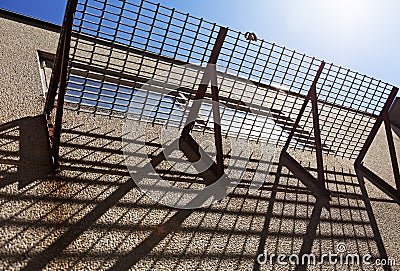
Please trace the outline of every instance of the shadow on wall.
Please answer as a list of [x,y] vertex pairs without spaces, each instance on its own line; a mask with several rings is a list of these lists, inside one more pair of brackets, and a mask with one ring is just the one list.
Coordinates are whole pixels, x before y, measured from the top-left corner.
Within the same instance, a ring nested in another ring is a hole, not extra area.
[[[262,188],[255,194],[249,194],[249,184],[258,166],[258,159],[252,159],[241,182],[232,193],[218,204],[195,210],[179,210],[160,205],[142,193],[129,176],[124,163],[121,138],[117,131],[106,127],[98,128],[78,126],[63,130],[61,163],[63,169],[59,174],[34,182],[17,191],[7,190],[3,182],[0,192],[0,230],[5,229],[4,236],[0,240],[1,254],[0,265],[12,267],[17,266],[23,270],[39,270],[43,268],[58,270],[62,267],[77,270],[97,269],[126,270],[133,268],[144,270],[163,270],[167,265],[169,270],[198,269],[216,270],[241,268],[245,270],[263,270],[272,266],[258,264],[256,256],[266,251],[275,254],[285,253],[304,254],[314,252],[319,260],[322,254],[336,249],[338,243],[345,242],[350,252],[362,254],[370,253],[375,258],[387,257],[382,241],[363,182],[359,182],[354,174],[341,168],[331,167],[325,170],[327,182],[332,194],[332,201],[329,209],[324,209],[296,178],[285,170],[279,178],[274,178],[277,172],[275,163]],[[45,124],[41,116],[19,120],[2,126],[2,149],[8,144],[20,151],[2,151],[1,162],[6,160],[4,156],[12,157],[8,166],[17,168],[15,174],[7,174],[8,183],[19,180],[29,169],[28,163],[18,163],[17,156],[30,162],[34,158],[43,163],[47,161],[40,152],[36,137],[28,134],[41,130]],[[164,178],[185,183],[197,183],[202,181],[198,177],[180,173],[168,168],[160,168],[159,172]],[[156,156],[160,151],[159,138],[148,141],[146,152]],[[24,183],[46,173],[45,164],[39,164],[34,175],[30,173]],[[148,157],[137,153],[138,164]],[[298,265],[295,270],[306,270],[307,266]],[[313,173],[316,169],[308,167]]]
[[44,114],[32,117],[26,117],[0,125],[0,188],[18,181],[19,188],[22,188],[34,181],[45,177],[52,172],[52,163],[49,142],[47,132],[47,126]]
[[392,129],[399,138],[400,136],[400,98],[398,97],[397,97],[391,108],[389,112],[389,118],[391,123]]
[[392,131],[400,138],[400,127],[398,127],[394,125],[390,126],[392,127]]

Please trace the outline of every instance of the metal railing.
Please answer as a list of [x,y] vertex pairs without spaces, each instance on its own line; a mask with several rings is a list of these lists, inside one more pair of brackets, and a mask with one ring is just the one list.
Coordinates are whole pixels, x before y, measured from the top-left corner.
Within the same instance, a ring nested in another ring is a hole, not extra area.
[[[146,0],[69,0],[45,111],[49,116],[56,104],[53,155],[57,163],[63,104],[67,109],[121,118],[128,117],[163,125],[181,126],[186,123],[187,116],[186,111],[192,105],[202,78],[202,73],[208,62],[220,31],[224,27]],[[221,127],[223,135],[244,137],[250,140],[261,141],[284,146],[288,144],[293,148],[314,150],[352,159],[357,158],[365,143],[370,144],[368,137],[376,122],[391,103],[397,88],[385,82],[315,58],[261,39],[249,39],[248,35],[228,28],[216,60],[219,101],[226,106],[221,115]],[[211,131],[212,114],[206,108],[200,111],[194,130]],[[310,90],[315,87],[315,108],[305,106],[304,101],[310,98]],[[211,100],[211,94],[206,93],[204,98]],[[192,76],[181,76],[183,72]],[[319,120],[315,126],[316,115]],[[58,104],[55,98],[58,92]]]

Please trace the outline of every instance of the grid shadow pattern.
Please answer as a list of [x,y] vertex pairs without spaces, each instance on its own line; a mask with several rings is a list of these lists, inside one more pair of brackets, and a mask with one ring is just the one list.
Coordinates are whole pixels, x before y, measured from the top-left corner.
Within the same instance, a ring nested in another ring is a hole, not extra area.
[[[334,252],[338,243],[345,242],[350,253],[371,254],[374,259],[386,256],[379,249],[379,236],[372,230],[375,222],[368,206],[368,200],[354,173],[338,164],[328,166],[325,171],[328,185],[333,194],[331,209],[315,213],[315,198],[293,175],[285,171],[280,180],[273,182],[274,176],[269,176],[269,181],[255,194],[249,193],[249,185],[258,166],[258,159],[250,161],[246,175],[234,191],[220,203],[208,207],[190,211],[190,215],[185,218],[186,211],[168,208],[153,201],[132,184],[124,163],[122,138],[119,131],[110,125],[117,121],[97,116],[87,116],[90,121],[79,125],[68,123],[63,131],[61,159],[63,163],[62,174],[36,181],[21,189],[14,185],[8,185],[0,188],[0,230],[3,237],[0,244],[8,250],[1,251],[0,264],[10,269],[35,270],[58,270],[63,269],[84,270],[108,270],[118,265],[120,270],[222,270],[282,270],[278,264],[257,266],[255,262],[259,251],[278,254],[299,253],[304,244],[311,244],[310,251],[320,259],[321,255],[330,251]],[[202,180],[165,168],[164,175],[189,185]],[[151,141],[148,149],[136,154],[138,164],[150,154],[156,154],[162,150],[159,144],[160,138]],[[155,244],[147,241],[152,234],[161,232],[162,226],[170,221],[175,225],[166,237]],[[383,270],[379,267],[356,265],[354,269],[371,270]],[[313,235],[307,235],[310,221],[317,226]],[[314,270],[325,270],[330,267],[327,261]],[[315,172],[315,166],[304,161],[304,166]],[[5,146],[16,144],[5,136]],[[276,163],[270,172],[276,175]],[[383,199],[370,198],[371,202]]]

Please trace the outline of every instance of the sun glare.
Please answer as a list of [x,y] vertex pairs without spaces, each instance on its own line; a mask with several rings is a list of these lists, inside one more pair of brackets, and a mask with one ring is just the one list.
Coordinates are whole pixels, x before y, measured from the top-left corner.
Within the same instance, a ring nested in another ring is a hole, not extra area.
[[364,24],[370,15],[369,13],[371,1],[365,0],[330,0],[326,1],[318,1],[319,9],[325,14],[327,22],[325,23],[332,24],[335,26],[340,27],[342,31],[346,29],[351,30],[355,30]]
[[305,0],[292,2],[288,19],[294,28],[309,28],[310,30],[317,29],[333,34],[350,35],[356,31],[361,31],[372,15],[375,0]]

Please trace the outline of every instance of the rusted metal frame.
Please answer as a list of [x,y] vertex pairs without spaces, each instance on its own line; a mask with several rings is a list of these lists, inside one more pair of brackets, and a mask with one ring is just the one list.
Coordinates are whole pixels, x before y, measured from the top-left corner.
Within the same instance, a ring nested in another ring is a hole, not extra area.
[[[317,94],[316,96],[317,90],[317,84],[319,77],[320,77],[325,65],[325,62],[322,62],[316,74],[313,82],[301,108],[298,115],[296,120],[285,144],[283,148],[283,150],[287,151],[288,147],[289,149],[290,142],[293,138],[297,126],[299,126],[300,121],[303,116],[304,112],[306,109],[308,102],[313,100],[316,102],[311,102],[316,104],[317,102]],[[318,107],[315,113],[318,114]],[[313,115],[314,113],[314,105],[313,107]]]
[[[295,122],[293,127],[281,152],[277,176],[280,176],[283,166],[287,167],[316,197],[322,197],[329,200],[330,192],[325,187],[324,169],[323,165],[322,148],[320,133],[316,90],[316,86],[326,62],[322,62],[319,68],[305,100]],[[309,101],[311,101],[313,118],[314,137],[316,150],[318,179],[316,179],[299,163],[291,156],[289,155],[287,151],[296,129],[300,122]],[[326,201],[324,206],[329,207],[328,201]]]
[[284,166],[291,170],[294,175],[295,176],[301,180],[314,195],[317,195],[329,197],[330,194],[328,190],[324,188],[321,189],[321,186],[317,179],[314,178],[309,171],[305,168],[297,161],[290,155],[286,152],[282,152],[280,160],[280,165]]
[[[217,77],[216,64],[226,36],[228,29],[221,26],[215,43],[204,74],[194,99],[194,101],[202,99],[205,97],[206,92],[208,85],[211,80],[211,88],[213,104],[212,108],[213,112],[214,122],[214,134],[216,150],[217,170],[217,175],[221,176],[224,172],[223,156],[222,139],[221,127],[220,123],[219,98],[219,92],[217,84]],[[188,120],[195,120],[198,116],[201,104],[195,102],[189,112]],[[182,131],[182,137],[189,136],[190,133],[194,126],[194,121],[189,121],[185,126]]]
[[216,70],[214,65],[213,69],[215,69],[212,74],[213,74],[213,78],[211,79],[212,85],[211,85],[213,105],[212,107],[213,109],[214,128],[214,132],[216,151],[217,173],[218,176],[222,176],[224,172],[224,161],[223,154],[222,139],[221,124],[221,120],[219,106],[219,90],[217,84]]
[[[307,78],[308,78],[310,73],[315,69],[313,69],[315,58],[314,56],[310,62],[309,63],[308,61],[309,66],[307,69],[307,71],[303,77],[300,89],[302,89],[307,83]],[[309,99],[309,94],[313,84],[311,84],[310,88],[305,97],[308,102]],[[307,143],[307,141],[315,140],[313,139],[315,138],[310,139],[311,135],[311,131],[305,139]],[[297,141],[294,147],[294,149],[297,149],[298,148],[299,142]],[[308,115],[305,120],[306,123],[308,123],[310,116]],[[290,113],[291,115],[294,110],[294,106],[293,106],[290,111]],[[304,149],[306,145],[304,143],[304,146],[299,148]],[[297,116],[301,115],[302,116],[303,114],[298,113]],[[299,66],[303,66],[303,62],[302,64],[301,62]],[[307,62],[305,61],[304,62],[305,65]]]
[[51,76],[47,95],[44,110],[44,114],[50,115],[51,111],[55,108],[55,98],[57,94],[58,84],[60,80],[60,76],[64,46],[66,33],[66,29],[68,17],[68,13],[70,9],[71,0],[67,3],[67,7],[63,22],[63,25],[60,32],[60,36],[58,44],[55,58]]
[[[195,95],[194,100],[199,100],[204,98],[209,83],[211,79],[212,74],[210,70],[213,65],[215,67],[219,54],[222,48],[227,32],[227,28],[222,28],[221,26],[215,43],[210,57],[208,63],[207,67],[203,75],[201,82]],[[197,117],[200,109],[201,103],[194,103],[189,113],[188,118],[190,120],[195,120]],[[194,121],[190,121],[192,122],[187,123],[183,129],[182,134],[183,136],[188,135],[194,126]]]
[[371,183],[372,183],[382,191],[399,204],[400,204],[400,192],[393,187],[384,180],[369,169],[362,164],[360,164],[355,167],[356,174],[358,178],[364,178],[364,177],[371,181]]
[[[62,58],[64,47],[64,43],[66,31],[67,11],[64,17],[62,28],[61,26],[60,36],[55,56],[54,57],[54,62],[47,94],[43,113],[45,116],[47,123],[47,132],[49,147],[52,150],[54,143],[54,126],[53,126],[51,113],[55,106],[55,99],[57,95],[58,86],[60,79],[60,75],[62,62]],[[69,10],[70,2],[69,0],[66,7],[66,10]]]
[[394,141],[389,118],[388,112],[384,112],[384,121],[387,138],[392,165],[393,173],[395,180],[397,190],[400,195],[400,175],[398,162],[395,148]]
[[[388,113],[390,108],[394,101],[399,90],[397,87],[393,87],[393,88],[381,112],[375,123],[358,156],[354,164],[355,170],[357,174],[368,179],[375,185],[398,203],[400,204],[400,175],[398,162],[396,154],[392,132]],[[386,133],[387,139],[392,166],[394,176],[396,185],[396,189],[390,185],[385,181],[363,165],[363,161],[372,143],[382,124],[384,122]]]
[[[352,142],[354,138],[355,139],[358,140],[357,144],[357,146],[360,141],[362,137],[362,135],[356,135],[359,137],[355,138],[356,133],[354,133],[351,139]],[[364,117],[360,118],[360,119],[356,128],[356,130],[358,130],[362,124],[364,120]],[[371,80],[368,84],[367,90],[368,89],[370,89],[373,81],[373,79],[371,79]],[[362,98],[360,102],[360,106],[359,104],[358,109],[360,109],[361,105],[366,97],[365,96],[363,97]],[[354,157],[353,156],[357,148],[355,147],[352,151],[350,155],[350,157]],[[371,102],[370,100],[369,104]],[[341,155],[344,156],[344,154]],[[365,123],[364,124],[365,126]]]
[[319,78],[325,65],[325,62],[322,62],[320,67],[315,78],[309,94],[309,99],[311,100],[312,106],[313,123],[314,133],[315,145],[316,149],[317,167],[318,181],[322,183],[322,186],[326,187],[325,186],[325,182],[324,171],[322,151],[321,134],[319,122],[319,115],[317,102],[316,85]]
[[54,127],[54,132],[52,146],[52,150],[53,162],[56,169],[59,165],[59,153],[63,111],[65,94],[67,85],[67,78],[69,59],[69,55],[73,23],[74,15],[78,4],[78,0],[69,0],[64,18],[63,27],[63,31],[60,37],[59,47],[57,50],[56,65],[52,74],[49,92],[46,103],[45,113],[50,119],[51,112],[54,108],[55,98],[57,94],[57,88],[58,90],[58,99],[56,107],[56,111]]
[[366,154],[372,143],[381,125],[384,120],[384,116],[385,112],[389,112],[389,110],[399,90],[397,87],[394,87],[389,95],[387,100],[371,131],[366,140],[362,149],[361,149],[359,154],[356,160],[355,159],[355,164],[361,164],[364,159]]

